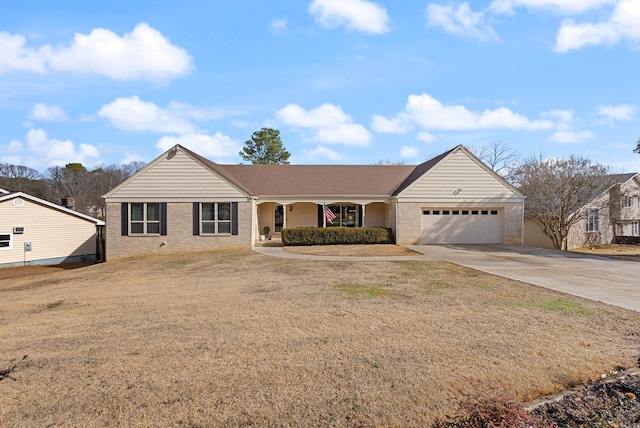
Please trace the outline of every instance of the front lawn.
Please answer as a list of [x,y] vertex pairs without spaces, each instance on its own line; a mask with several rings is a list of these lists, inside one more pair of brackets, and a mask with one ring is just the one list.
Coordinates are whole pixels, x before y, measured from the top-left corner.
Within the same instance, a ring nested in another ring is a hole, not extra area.
[[0,383],[0,426],[398,426],[426,426],[437,418],[453,413],[465,396],[493,393],[528,400],[586,381],[620,366],[632,367],[640,354],[640,314],[486,274],[447,263],[406,261],[386,262],[328,262],[275,259],[240,249],[234,251],[189,253],[114,259],[102,264],[66,269],[51,267],[13,268],[0,270],[0,371],[25,355],[29,356]]

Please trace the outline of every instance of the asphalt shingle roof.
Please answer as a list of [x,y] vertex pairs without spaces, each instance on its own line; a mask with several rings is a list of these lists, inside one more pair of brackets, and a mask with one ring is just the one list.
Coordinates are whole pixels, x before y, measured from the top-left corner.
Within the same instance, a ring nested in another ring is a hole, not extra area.
[[186,151],[216,172],[246,192],[253,195],[292,196],[333,196],[337,195],[352,196],[388,196],[396,194],[404,189],[434,166],[455,148],[417,166],[399,165],[224,165],[215,163],[182,147]]

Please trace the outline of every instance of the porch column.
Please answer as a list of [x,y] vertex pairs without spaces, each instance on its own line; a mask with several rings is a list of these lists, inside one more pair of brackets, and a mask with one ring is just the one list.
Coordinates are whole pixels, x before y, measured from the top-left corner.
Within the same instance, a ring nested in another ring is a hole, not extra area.
[[360,204],[361,208],[362,216],[362,225],[361,223],[360,227],[365,227],[365,210],[366,204]]
[[287,226],[287,215],[288,217],[287,210],[287,204],[283,204],[283,224],[282,228],[286,228]]

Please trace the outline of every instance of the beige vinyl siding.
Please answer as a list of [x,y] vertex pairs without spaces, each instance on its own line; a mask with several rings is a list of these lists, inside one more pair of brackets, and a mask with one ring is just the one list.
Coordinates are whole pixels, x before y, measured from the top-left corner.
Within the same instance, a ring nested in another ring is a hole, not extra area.
[[247,195],[242,192],[217,174],[206,168],[183,152],[179,150],[174,154],[170,151],[148,168],[141,171],[123,186],[117,189],[107,198],[107,202],[143,202],[152,201],[175,202],[184,202],[197,201],[201,202],[230,200],[228,201],[246,200]]
[[524,245],[529,246],[542,248],[549,249],[554,249],[553,243],[549,237],[545,235],[540,226],[536,223],[530,220],[525,220],[524,237]]
[[[11,233],[16,226],[24,226],[24,234],[13,234],[13,250],[0,250],[0,264],[22,262],[26,259],[27,262],[48,259],[62,258],[72,256],[92,255],[96,253],[96,223],[79,218],[67,213],[24,199],[23,206],[16,206],[12,203],[13,199],[0,202],[0,233]],[[32,251],[24,253],[24,242],[32,242]]]
[[507,202],[520,201],[521,197],[504,184],[495,176],[477,163],[462,150],[458,150],[453,152],[407,188],[399,194],[399,198],[405,201],[438,202],[442,203],[453,202]]

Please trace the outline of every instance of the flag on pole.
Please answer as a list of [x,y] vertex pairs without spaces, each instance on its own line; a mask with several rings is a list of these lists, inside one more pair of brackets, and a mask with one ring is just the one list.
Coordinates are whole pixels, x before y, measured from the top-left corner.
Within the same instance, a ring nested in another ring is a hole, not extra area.
[[336,219],[336,216],[331,210],[328,206],[325,206],[326,219],[328,223],[333,224],[333,220]]

